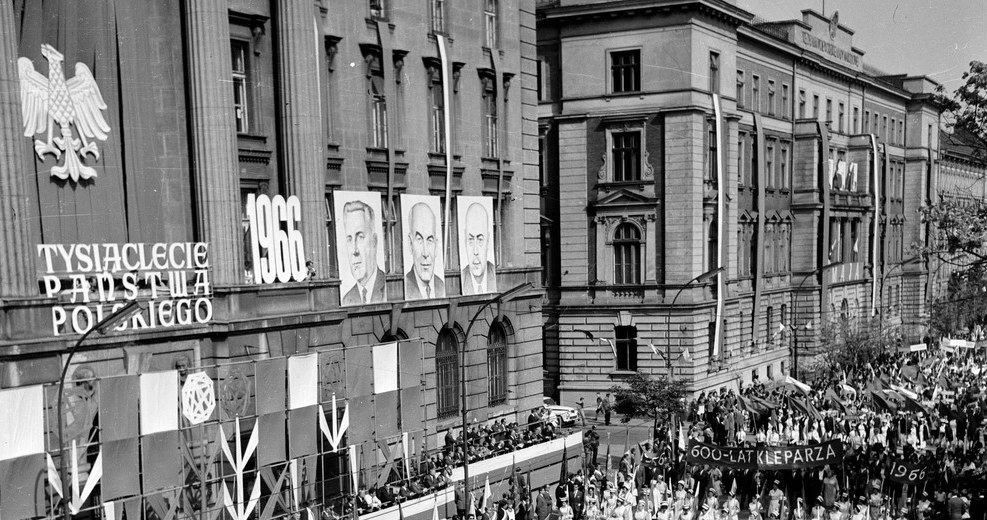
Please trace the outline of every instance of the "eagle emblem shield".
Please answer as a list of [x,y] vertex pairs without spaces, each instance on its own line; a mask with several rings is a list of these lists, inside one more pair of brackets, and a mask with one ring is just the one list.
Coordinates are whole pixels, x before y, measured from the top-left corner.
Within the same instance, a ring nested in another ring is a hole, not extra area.
[[[82,162],[87,154],[98,162],[100,155],[96,140],[105,141],[110,130],[102,112],[107,108],[90,68],[82,62],[75,63],[75,77],[66,80],[63,69],[64,55],[48,44],[41,44],[41,52],[48,62],[48,77],[35,70],[31,60],[24,57],[18,59],[24,132],[24,137],[31,137],[39,133],[47,132],[47,140],[35,139],[34,146],[36,154],[43,160],[46,154],[51,154],[60,159],[66,154],[62,163],[51,168],[51,176],[64,180],[70,179],[74,182],[98,176],[96,170]],[[73,125],[78,137],[73,136]],[[58,132],[55,136],[56,124]]]

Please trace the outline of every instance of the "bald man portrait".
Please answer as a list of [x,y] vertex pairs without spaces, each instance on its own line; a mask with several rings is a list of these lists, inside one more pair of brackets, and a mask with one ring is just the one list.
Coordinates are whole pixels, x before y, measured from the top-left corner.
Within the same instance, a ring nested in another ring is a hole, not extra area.
[[346,292],[341,301],[343,306],[377,303],[386,301],[385,288],[385,275],[378,265],[377,250],[377,237],[373,209],[363,201],[355,200],[344,203],[343,210],[344,251],[355,283],[351,289]]
[[467,208],[464,229],[466,250],[462,253],[467,264],[461,273],[462,295],[468,295],[489,293],[497,291],[495,268],[494,264],[488,260],[489,245],[493,236],[489,236],[490,224],[488,212],[481,203],[473,203]]
[[445,297],[444,280],[436,273],[442,271],[442,265],[436,265],[436,252],[441,240],[438,234],[437,220],[432,208],[424,202],[418,202],[412,206],[408,218],[408,239],[411,247],[412,257],[412,267],[408,270],[404,279],[405,295],[405,300],[412,300]]

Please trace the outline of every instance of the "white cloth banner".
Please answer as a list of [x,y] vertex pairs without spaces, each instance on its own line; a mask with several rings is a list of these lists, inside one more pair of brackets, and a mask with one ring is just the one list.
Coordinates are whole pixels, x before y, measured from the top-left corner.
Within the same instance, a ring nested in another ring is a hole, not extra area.
[[0,425],[0,461],[44,452],[44,416],[43,389],[40,385],[26,387],[0,390],[0,411],[3,415]]
[[178,430],[179,380],[177,370],[140,374],[140,426],[142,435],[174,430]]
[[289,409],[297,409],[318,404],[318,358],[316,353],[292,356],[288,358],[288,397]]
[[388,343],[373,346],[372,354],[373,360],[373,388],[375,395],[398,390],[398,343]]

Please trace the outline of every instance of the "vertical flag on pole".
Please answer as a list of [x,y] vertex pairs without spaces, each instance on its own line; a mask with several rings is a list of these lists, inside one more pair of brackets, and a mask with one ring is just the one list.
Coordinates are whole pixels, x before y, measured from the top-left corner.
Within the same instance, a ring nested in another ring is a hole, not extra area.
[[489,501],[492,496],[489,480],[489,475],[486,475],[483,493],[481,503],[481,514],[486,511],[489,506]]

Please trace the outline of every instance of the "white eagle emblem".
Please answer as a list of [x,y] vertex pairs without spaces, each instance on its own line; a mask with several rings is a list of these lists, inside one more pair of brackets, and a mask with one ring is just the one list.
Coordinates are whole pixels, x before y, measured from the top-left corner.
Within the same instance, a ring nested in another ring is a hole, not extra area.
[[[66,154],[63,164],[54,166],[51,170],[51,175],[63,180],[71,178],[73,182],[98,176],[96,170],[82,163],[86,154],[92,155],[95,161],[99,159],[100,152],[93,138],[105,141],[110,130],[102,112],[107,108],[91,71],[84,63],[77,62],[75,66],[75,77],[66,81],[63,70],[63,54],[50,45],[42,43],[41,52],[50,64],[47,78],[35,70],[30,58],[21,57],[18,61],[24,129],[24,137],[30,137],[47,130],[47,142],[37,139],[34,144],[37,155],[43,160],[45,155],[50,153],[60,160],[63,150]],[[53,127],[57,123],[60,130],[60,137],[53,137]],[[79,139],[73,138],[71,127],[74,123]]]

